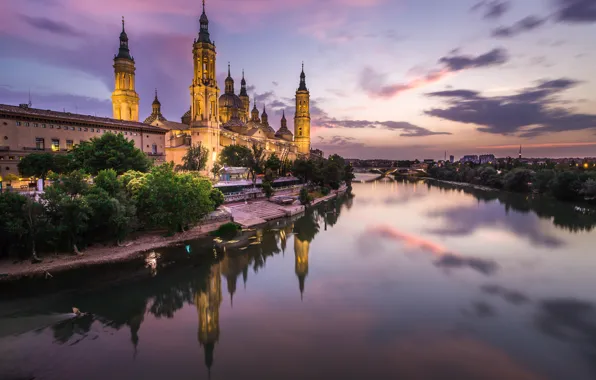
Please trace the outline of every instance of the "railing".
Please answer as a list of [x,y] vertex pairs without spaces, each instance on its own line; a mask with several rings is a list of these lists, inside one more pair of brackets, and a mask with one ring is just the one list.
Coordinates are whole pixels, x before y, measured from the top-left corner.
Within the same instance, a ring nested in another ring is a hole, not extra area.
[[8,146],[0,146],[0,151],[9,151],[10,149],[10,147]]
[[24,147],[21,149],[28,151],[26,150],[37,151],[51,151],[51,149],[40,148],[36,147]]

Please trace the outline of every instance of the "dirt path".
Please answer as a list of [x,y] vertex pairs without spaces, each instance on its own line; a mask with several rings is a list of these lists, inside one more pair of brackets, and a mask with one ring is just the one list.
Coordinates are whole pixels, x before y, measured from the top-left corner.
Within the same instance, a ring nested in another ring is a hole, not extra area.
[[195,227],[188,231],[169,237],[165,237],[157,233],[148,234],[127,242],[120,246],[94,246],[85,250],[81,256],[65,254],[43,256],[43,262],[38,264],[32,264],[28,261],[14,263],[7,260],[0,261],[0,282],[17,280],[22,277],[48,276],[54,273],[92,265],[121,262],[135,259],[145,251],[188,240],[196,239],[206,235],[228,221],[222,221]]

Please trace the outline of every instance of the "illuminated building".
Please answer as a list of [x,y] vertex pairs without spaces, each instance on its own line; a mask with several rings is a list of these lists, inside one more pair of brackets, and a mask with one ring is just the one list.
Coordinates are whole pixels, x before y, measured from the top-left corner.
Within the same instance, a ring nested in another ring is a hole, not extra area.
[[133,121],[118,120],[107,118],[32,108],[27,104],[16,106],[0,104],[0,125],[2,129],[0,136],[0,177],[10,174],[18,174],[18,162],[25,156],[31,153],[38,153],[47,152],[59,154],[64,154],[82,142],[106,133],[122,133],[126,139],[133,141],[136,147],[158,162],[165,162],[165,136],[167,131],[158,127]]
[[191,145],[200,144],[210,150],[208,168],[216,160],[223,147],[236,144],[250,147],[255,144],[263,147],[268,154],[275,153],[282,159],[287,158],[294,161],[299,155],[310,155],[310,94],[306,86],[306,76],[303,69],[300,75],[300,82],[296,94],[296,113],[294,119],[294,135],[287,127],[287,121],[284,114],[281,120],[281,128],[276,132],[270,124],[265,106],[260,116],[256,103],[249,115],[250,100],[243,71],[240,94],[236,95],[230,66],[228,63],[228,75],[225,81],[224,93],[220,96],[220,89],[217,82],[216,64],[217,52],[209,32],[209,21],[205,11],[205,4],[203,0],[203,11],[200,17],[200,31],[193,44],[193,79],[189,88],[191,101],[190,108],[181,118],[181,123],[170,122],[154,109],[152,113],[144,122],[170,130],[166,136],[166,150],[167,160],[180,164],[183,156]]
[[310,242],[299,238],[298,234],[294,234],[294,239],[295,263],[295,272],[298,278],[299,282],[299,287],[302,298],[304,292],[305,282],[306,277],[308,274],[309,260],[309,256]]
[[120,35],[120,45],[118,53],[114,58],[115,89],[112,95],[113,117],[115,119],[130,121],[139,121],[139,97],[135,90],[135,62],[133,57],[131,56],[128,44],[128,37],[125,30],[124,17],[122,20],[122,31]]
[[220,333],[219,318],[219,309],[222,302],[221,283],[221,273],[219,264],[214,264],[208,277],[206,289],[201,291],[195,295],[195,304],[197,309],[199,322],[198,337],[200,344],[204,347],[205,361],[206,366],[210,369],[213,363],[213,356],[215,345],[219,338]]

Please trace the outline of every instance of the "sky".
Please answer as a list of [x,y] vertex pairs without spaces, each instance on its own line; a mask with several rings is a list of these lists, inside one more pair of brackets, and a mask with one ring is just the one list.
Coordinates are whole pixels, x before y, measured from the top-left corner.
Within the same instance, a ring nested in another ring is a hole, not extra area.
[[[516,156],[521,144],[526,157],[573,157],[596,156],[596,0],[206,0],[210,34],[217,47],[218,83],[222,89],[229,61],[238,93],[243,69],[251,96],[260,108],[266,105],[272,127],[279,128],[282,109],[289,117],[289,127],[293,129],[294,97],[303,61],[312,103],[312,145],[328,154],[337,153],[350,158],[420,159],[492,153],[500,157]],[[156,87],[162,106],[162,112],[168,120],[178,121],[190,105],[189,87],[192,77],[192,43],[198,32],[201,0],[1,0],[0,13],[0,104],[27,103],[30,91],[33,107],[111,117],[111,93],[113,89],[113,58],[118,49],[121,19],[124,15],[131,52],[136,62],[136,89],[140,96],[140,120],[149,116]]]

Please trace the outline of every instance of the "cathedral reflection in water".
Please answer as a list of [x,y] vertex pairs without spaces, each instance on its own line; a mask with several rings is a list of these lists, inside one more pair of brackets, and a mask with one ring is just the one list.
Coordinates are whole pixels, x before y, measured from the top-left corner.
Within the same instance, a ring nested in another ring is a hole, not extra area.
[[224,257],[218,262],[213,264],[206,280],[206,286],[200,287],[194,297],[198,315],[198,340],[204,351],[205,364],[210,372],[214,362],[214,350],[220,336],[220,307],[222,303],[222,276],[225,278],[230,299],[230,306],[233,307],[233,301],[237,288],[238,278],[242,275],[245,289],[250,266],[256,274],[259,269],[263,268],[268,258],[280,253],[285,254],[289,238],[293,235],[294,244],[295,268],[301,299],[304,295],[306,279],[309,271],[309,255],[311,242],[320,229],[320,222],[333,226],[337,221],[342,204],[339,202],[324,211],[318,210],[312,210],[298,220],[285,222],[284,226],[265,231],[261,230],[254,231],[243,237],[249,244],[248,248],[227,248]]

